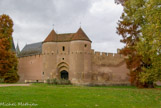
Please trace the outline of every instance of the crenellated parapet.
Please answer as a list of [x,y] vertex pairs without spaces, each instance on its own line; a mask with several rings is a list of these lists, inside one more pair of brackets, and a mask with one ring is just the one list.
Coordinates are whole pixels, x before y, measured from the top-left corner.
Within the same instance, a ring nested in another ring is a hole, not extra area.
[[93,50],[91,51],[92,55],[92,64],[104,66],[117,66],[123,63],[124,61],[125,56],[124,58],[124,56],[118,53],[113,53],[99,52]]

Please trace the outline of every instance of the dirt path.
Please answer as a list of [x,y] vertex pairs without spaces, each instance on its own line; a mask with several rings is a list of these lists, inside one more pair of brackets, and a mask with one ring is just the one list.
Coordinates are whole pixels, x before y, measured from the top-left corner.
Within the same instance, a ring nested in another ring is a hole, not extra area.
[[13,86],[30,86],[30,84],[0,84],[0,87],[4,87]]

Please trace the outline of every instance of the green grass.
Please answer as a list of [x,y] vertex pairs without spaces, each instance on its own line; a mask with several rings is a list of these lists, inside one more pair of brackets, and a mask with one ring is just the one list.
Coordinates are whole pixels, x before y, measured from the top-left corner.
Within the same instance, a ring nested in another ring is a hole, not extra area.
[[[151,89],[138,89],[134,87],[126,86],[119,86],[99,87],[91,87],[75,86],[67,85],[69,86],[57,85],[38,84],[34,84],[28,87],[0,87],[0,104],[4,103],[6,104],[11,103],[15,103],[17,107],[23,107],[18,105],[19,102],[32,104],[30,103],[39,104],[35,107],[40,108],[161,108],[161,88]],[[2,107],[6,108],[6,106],[0,105],[0,108]],[[33,107],[35,106],[28,106],[25,108]],[[11,106],[8,107],[11,108]]]

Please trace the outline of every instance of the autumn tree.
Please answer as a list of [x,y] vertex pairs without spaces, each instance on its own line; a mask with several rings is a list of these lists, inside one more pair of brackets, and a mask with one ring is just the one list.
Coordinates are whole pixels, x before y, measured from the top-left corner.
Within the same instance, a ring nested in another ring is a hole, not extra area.
[[152,83],[159,80],[161,81],[161,1],[159,0],[148,0],[145,4],[143,9],[142,9],[144,13],[144,22],[142,25],[141,34],[142,32],[142,34],[139,39],[141,40],[139,41],[136,48],[139,54],[142,55],[142,61],[150,65],[146,66],[143,66],[142,68],[143,72],[140,75],[140,81],[143,83],[150,82]]
[[11,19],[8,15],[2,14],[4,15],[0,15],[0,79],[2,79],[5,81],[3,82],[10,83],[17,82],[19,79],[19,77],[17,73],[17,65],[18,63],[17,58],[14,52],[11,50],[12,46],[12,41],[13,23]]
[[[156,22],[155,22],[151,19],[149,14],[146,14],[150,11],[151,11],[151,15],[155,13],[156,10],[150,10],[149,2],[150,3],[155,2],[159,4],[159,0],[116,0],[116,3],[121,3],[124,9],[121,18],[122,19],[118,21],[117,33],[122,36],[123,39],[120,41],[126,44],[126,45],[121,51],[122,54],[126,56],[126,62],[127,66],[130,70],[130,82],[138,87],[153,87],[153,82],[159,80],[160,73],[159,71],[161,66],[160,66],[159,62],[155,62],[160,60],[160,56],[159,50],[160,45],[160,41],[157,40],[159,35],[159,31],[155,32],[153,32],[153,28],[150,27],[154,26],[158,27],[158,24],[160,20],[156,20]],[[158,37],[157,38],[150,40],[149,40],[152,35],[155,37],[156,36]],[[157,7],[157,5],[153,3],[153,7]],[[157,16],[153,16],[157,19],[158,18],[159,19]],[[152,48],[151,43],[154,43]],[[153,47],[155,47],[155,52],[153,48]],[[151,30],[149,32],[148,28],[149,29]],[[159,6],[157,9],[160,8]],[[159,13],[155,14],[158,15],[158,14]],[[152,23],[149,22],[154,22]]]

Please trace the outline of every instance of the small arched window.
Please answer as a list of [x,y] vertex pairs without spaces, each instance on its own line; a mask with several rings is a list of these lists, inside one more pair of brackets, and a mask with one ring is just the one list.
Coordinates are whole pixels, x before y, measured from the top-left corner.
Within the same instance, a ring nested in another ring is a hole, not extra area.
[[65,51],[65,47],[63,45],[62,50],[63,51]]

